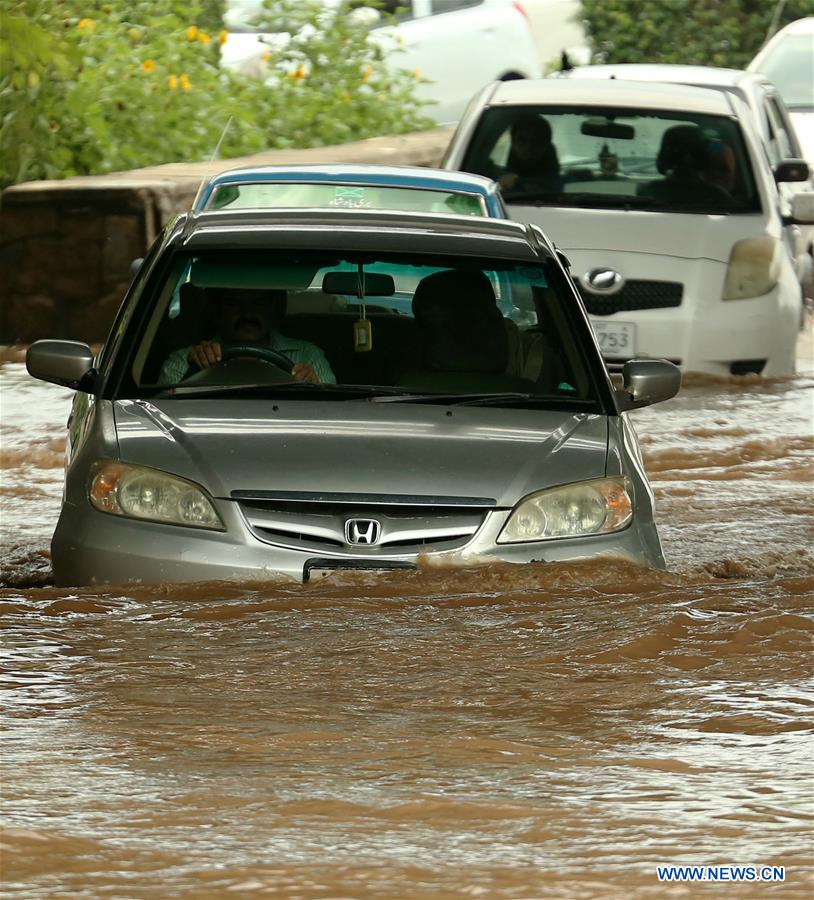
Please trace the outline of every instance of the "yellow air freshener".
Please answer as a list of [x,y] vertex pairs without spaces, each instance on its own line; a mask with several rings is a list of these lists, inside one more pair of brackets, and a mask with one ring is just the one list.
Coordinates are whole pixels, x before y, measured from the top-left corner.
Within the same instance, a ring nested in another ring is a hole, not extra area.
[[355,352],[369,352],[372,348],[372,330],[370,321],[364,318],[354,322],[354,348]]
[[370,321],[366,319],[365,296],[365,275],[362,263],[359,263],[357,273],[357,294],[359,301],[360,315],[360,319],[354,323],[354,349],[357,353],[370,351],[372,348],[372,329]]

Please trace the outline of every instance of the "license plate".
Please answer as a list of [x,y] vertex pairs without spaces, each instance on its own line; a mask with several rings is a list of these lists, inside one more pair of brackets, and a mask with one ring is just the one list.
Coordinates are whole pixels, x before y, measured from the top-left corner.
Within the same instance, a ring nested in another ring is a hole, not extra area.
[[315,559],[306,562],[303,572],[303,578],[304,582],[321,580],[341,572],[355,572],[378,575],[390,573],[396,570],[413,570],[417,567],[413,563],[382,561],[382,562],[354,560],[327,560]]
[[635,353],[635,323],[626,322],[590,319],[602,353],[607,356],[619,356],[632,357]]

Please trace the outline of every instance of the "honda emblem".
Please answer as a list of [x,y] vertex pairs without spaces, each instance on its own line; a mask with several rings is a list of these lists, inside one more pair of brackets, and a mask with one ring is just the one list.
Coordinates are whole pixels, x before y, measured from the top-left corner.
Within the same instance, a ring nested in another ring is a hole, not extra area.
[[347,544],[356,545],[374,545],[379,542],[381,535],[381,525],[379,521],[371,519],[350,519],[345,522],[345,540]]

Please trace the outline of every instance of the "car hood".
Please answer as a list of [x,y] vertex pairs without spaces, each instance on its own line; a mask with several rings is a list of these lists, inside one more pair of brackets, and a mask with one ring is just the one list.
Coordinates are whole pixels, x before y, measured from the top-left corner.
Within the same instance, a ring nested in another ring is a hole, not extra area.
[[539,225],[566,254],[571,250],[626,252],[683,259],[709,259],[726,264],[734,242],[745,237],[758,237],[765,233],[765,224],[762,215],[714,215],[594,209],[569,209],[558,207],[508,204],[510,218]]
[[349,492],[353,493],[488,498],[500,506],[511,506],[528,492],[552,485],[604,476],[608,438],[606,417],[569,412],[346,401],[275,401],[256,399],[118,401],[114,407],[121,460],[171,472],[205,486],[214,496],[229,497],[235,491]]

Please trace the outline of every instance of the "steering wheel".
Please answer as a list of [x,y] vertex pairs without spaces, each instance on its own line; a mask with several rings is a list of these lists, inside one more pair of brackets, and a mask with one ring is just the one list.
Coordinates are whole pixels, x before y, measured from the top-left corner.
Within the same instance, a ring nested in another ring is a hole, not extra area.
[[285,383],[295,380],[291,374],[294,362],[285,355],[272,349],[253,345],[233,344],[221,345],[221,359],[218,364],[202,369],[190,363],[188,372],[182,381],[186,385],[214,385],[233,384],[237,385],[255,382],[266,384]]
[[293,361],[283,354],[273,349],[254,345],[230,344],[224,344],[221,348],[221,357],[220,364],[224,364],[238,358],[250,358],[257,359],[274,366],[290,374],[294,365]]

